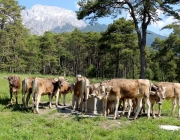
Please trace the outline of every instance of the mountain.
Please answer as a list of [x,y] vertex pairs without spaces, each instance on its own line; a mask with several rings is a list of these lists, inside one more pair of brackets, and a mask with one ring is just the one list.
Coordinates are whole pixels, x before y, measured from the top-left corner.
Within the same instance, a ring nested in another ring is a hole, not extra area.
[[164,40],[166,37],[167,39],[167,37],[157,34],[151,31],[147,30],[146,44],[147,46],[151,46],[151,45],[155,39],[157,37],[161,39],[162,40]]
[[[21,11],[21,15],[23,20],[23,24],[30,30],[32,34],[41,35],[43,35],[45,31],[51,31],[55,33],[70,32],[71,32],[76,28],[77,28],[83,32],[87,32],[92,31],[97,32],[101,32],[106,30],[108,26],[105,24],[101,24],[97,23],[93,25],[89,25],[87,24],[82,20],[78,20],[76,16],[76,13],[70,10],[65,9],[63,8],[52,6],[45,6],[37,4],[30,9],[25,10]],[[150,46],[156,37],[159,37],[161,39],[165,39],[166,37],[160,35],[150,31],[147,31],[147,45]]]
[[30,9],[25,10],[21,11],[21,14],[23,21],[22,21],[25,26],[30,30],[32,34],[43,35],[44,32],[46,31],[53,30],[58,27],[60,28],[66,25],[67,24],[71,25],[77,28],[81,28],[86,26],[85,22],[81,21],[83,20],[78,20],[76,16],[76,13],[70,10],[53,6],[45,6],[37,4]]
[[108,26],[105,24],[101,24],[97,23],[93,25],[88,25],[80,30],[83,32],[87,32],[92,31],[97,32],[101,32],[106,30]]

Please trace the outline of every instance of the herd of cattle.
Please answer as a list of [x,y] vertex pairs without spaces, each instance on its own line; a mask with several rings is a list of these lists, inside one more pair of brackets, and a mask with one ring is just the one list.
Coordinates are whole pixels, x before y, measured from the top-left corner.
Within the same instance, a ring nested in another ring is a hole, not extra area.
[[[55,97],[57,102],[55,102],[56,108],[60,103],[60,98],[62,94],[64,97],[64,107],[65,103],[66,94],[73,91],[72,104],[72,108],[75,112],[75,110],[79,110],[85,113],[88,113],[87,107],[87,103],[88,98],[92,97],[97,99],[102,100],[102,111],[104,116],[108,115],[110,111],[114,113],[114,119],[116,119],[118,112],[118,108],[123,102],[123,108],[122,115],[123,115],[128,106],[128,118],[129,118],[133,108],[134,119],[136,119],[142,108],[147,104],[147,117],[150,118],[151,107],[152,109],[152,116],[155,117],[154,108],[154,104],[158,103],[159,107],[158,112],[158,116],[161,116],[161,112],[162,104],[163,99],[172,99],[172,114],[174,113],[176,105],[176,100],[178,103],[178,117],[180,117],[180,83],[160,82],[155,85],[153,85],[151,81],[146,79],[120,79],[120,78],[102,81],[103,82],[90,84],[89,80],[85,77],[80,76],[82,75],[76,75],[76,82],[72,84],[68,83],[68,80],[63,77],[53,78],[25,78],[22,82],[22,102],[24,108],[28,108],[28,102],[32,93],[32,110],[39,114],[39,107],[40,100],[42,95],[48,95],[49,99],[49,108],[52,108],[52,98]],[[20,77],[15,75],[10,75],[12,76],[4,77],[9,81],[10,93],[10,104],[12,104],[12,97],[14,93],[16,100],[16,104],[18,104],[18,93],[20,89],[21,85],[21,81]],[[26,94],[26,100],[24,99]]]

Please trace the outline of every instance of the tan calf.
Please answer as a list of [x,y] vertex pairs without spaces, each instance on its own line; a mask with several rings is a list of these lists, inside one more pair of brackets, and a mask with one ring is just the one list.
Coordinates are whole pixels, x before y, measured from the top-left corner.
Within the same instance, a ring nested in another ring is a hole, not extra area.
[[[35,100],[36,108],[36,113],[39,113],[38,108],[41,97],[41,96],[46,95],[50,96],[49,97],[49,108],[52,108],[52,98],[55,94],[56,97],[59,92],[59,89],[61,85],[61,84],[64,79],[65,78],[61,77],[59,78],[36,78],[33,80],[32,95],[32,103],[33,101],[32,108],[33,112],[34,110],[34,102]],[[58,98],[56,100],[56,105],[57,107]]]
[[74,88],[74,92],[72,102],[72,107],[74,111],[77,107],[77,109],[82,111],[86,113],[87,111],[87,100],[89,96],[89,83],[90,83],[88,79],[85,77],[80,76],[82,75],[77,75],[76,80],[76,82]]
[[[167,100],[171,99],[172,103],[172,109],[171,113],[173,116],[176,106],[177,102],[178,104],[178,119],[180,116],[180,83],[163,82],[162,82],[157,83],[157,86],[161,86],[166,87],[166,90],[164,96],[165,94],[165,99]],[[159,111],[158,115],[161,116],[161,111],[162,105],[159,106]]]

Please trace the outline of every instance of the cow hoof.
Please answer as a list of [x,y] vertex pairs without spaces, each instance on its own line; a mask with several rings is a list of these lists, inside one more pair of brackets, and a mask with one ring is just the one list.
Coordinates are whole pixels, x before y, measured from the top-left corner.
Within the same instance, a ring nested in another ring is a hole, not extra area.
[[153,116],[153,119],[157,118],[155,117],[157,116]]
[[136,117],[132,118],[135,120],[138,118]]
[[40,113],[36,110],[33,110],[34,115],[35,114],[39,114]]
[[113,117],[113,120],[116,120],[116,117]]

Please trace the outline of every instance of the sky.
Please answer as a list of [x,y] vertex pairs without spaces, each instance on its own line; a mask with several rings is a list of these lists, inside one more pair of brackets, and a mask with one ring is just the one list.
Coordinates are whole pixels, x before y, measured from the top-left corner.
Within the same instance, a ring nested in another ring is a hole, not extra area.
[[[30,9],[33,5],[38,4],[40,4],[44,6],[56,6],[62,8],[63,8],[74,11],[78,11],[79,7],[78,8],[77,1],[79,0],[17,0],[19,4],[19,5],[24,6],[27,8],[25,9]],[[171,30],[161,30],[162,27],[173,22],[174,21],[172,17],[164,17],[162,13],[163,12],[159,12],[159,13],[163,19],[163,20],[156,23],[152,23],[152,24],[148,26],[148,30],[149,30],[161,35],[168,36],[171,32]],[[108,18],[99,18],[97,22],[101,24],[105,24],[107,25],[113,23],[113,20],[117,20],[110,17]],[[127,16],[125,15],[126,18],[128,18],[128,14]]]

